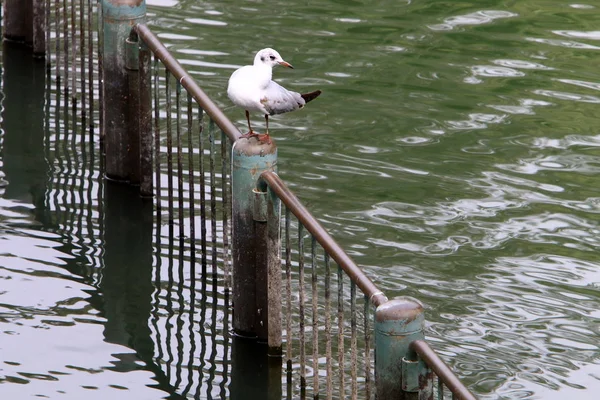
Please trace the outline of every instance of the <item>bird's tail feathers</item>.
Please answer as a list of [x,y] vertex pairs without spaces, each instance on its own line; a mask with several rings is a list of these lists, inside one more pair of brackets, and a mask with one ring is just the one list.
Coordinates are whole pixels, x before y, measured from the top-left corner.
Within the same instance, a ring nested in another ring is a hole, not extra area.
[[322,92],[321,90],[317,90],[309,93],[301,94],[301,96],[305,101],[307,103],[313,100],[319,96]]

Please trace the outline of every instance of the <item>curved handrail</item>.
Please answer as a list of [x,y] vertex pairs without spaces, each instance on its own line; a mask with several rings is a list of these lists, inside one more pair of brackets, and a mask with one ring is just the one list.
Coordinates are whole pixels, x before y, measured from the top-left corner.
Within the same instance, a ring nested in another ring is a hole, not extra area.
[[410,343],[411,350],[418,354],[421,359],[429,366],[442,382],[446,385],[453,395],[453,398],[461,400],[478,400],[467,388],[437,354],[433,348],[424,340],[416,340]]
[[206,94],[198,85],[181,64],[172,56],[168,50],[150,29],[146,24],[135,24],[133,29],[149,48],[161,61],[180,83],[191,95],[209,116],[229,138],[232,144],[241,136],[240,131],[234,125],[223,113],[219,108]]
[[387,297],[383,294],[346,253],[306,208],[295,195],[284,183],[277,174],[271,171],[266,171],[261,174],[257,185],[261,191],[266,191],[266,186],[271,189],[290,210],[313,236],[323,248],[345,272],[350,278],[370,300],[371,303],[376,307],[388,301]]

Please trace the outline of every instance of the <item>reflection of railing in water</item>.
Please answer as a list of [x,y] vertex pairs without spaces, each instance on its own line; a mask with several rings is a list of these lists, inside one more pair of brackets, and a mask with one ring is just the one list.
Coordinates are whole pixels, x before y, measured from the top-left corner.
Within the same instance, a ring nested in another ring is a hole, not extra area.
[[[144,13],[129,15],[122,27],[111,13],[123,3],[102,0],[103,11],[113,25],[100,33],[98,74],[104,77],[104,88],[94,97],[95,70],[93,61],[92,2],[57,0],[52,9],[50,0],[45,0],[47,51],[55,47],[56,81],[62,76],[74,99],[81,93],[83,119],[87,109],[92,123],[95,98],[107,100],[99,118],[104,132],[108,176],[139,183],[142,195],[155,195],[156,228],[151,323],[154,346],[152,357],[131,343],[170,388],[184,395],[236,397],[236,352],[229,347],[230,340],[241,349],[239,338],[229,338],[229,290],[233,287],[233,330],[267,341],[271,354],[285,353],[285,397],[368,398],[376,392],[380,400],[398,395],[405,398],[433,396],[432,370],[439,376],[438,395],[442,399],[445,385],[459,398],[474,398],[422,339],[424,322],[421,305],[411,299],[388,300],[333,240],[275,173],[276,149],[268,149],[270,164],[244,178],[254,191],[244,209],[232,204],[238,202],[235,163],[264,144],[240,138],[240,133],[143,23]],[[245,271],[234,268],[248,262],[256,280],[247,282],[253,291],[251,297],[236,288]],[[231,237],[232,223],[258,236]],[[280,239],[279,201],[284,203],[283,247]],[[120,92],[112,92],[111,84],[126,92],[128,101],[118,105]],[[111,46],[122,41],[126,50],[120,54]],[[270,392],[269,398],[282,398],[281,384],[278,391]],[[230,267],[232,263],[238,282],[230,282]],[[121,60],[125,68],[119,71],[114,60]],[[209,326],[209,335],[194,329]],[[370,346],[375,335],[375,362]],[[280,249],[284,251],[282,281]],[[357,289],[362,292],[363,303],[359,305]],[[373,382],[373,370],[377,371],[377,382]],[[252,314],[240,315],[247,308]],[[112,125],[119,125],[114,135]],[[372,313],[376,322],[371,327]]]

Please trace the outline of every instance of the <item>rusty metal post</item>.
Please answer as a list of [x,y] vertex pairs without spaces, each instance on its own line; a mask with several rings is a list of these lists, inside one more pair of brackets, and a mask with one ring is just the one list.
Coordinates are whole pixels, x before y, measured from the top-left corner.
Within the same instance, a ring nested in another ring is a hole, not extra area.
[[282,356],[282,317],[281,313],[282,297],[281,246],[280,227],[281,201],[274,191],[269,188],[264,180],[260,179],[255,194],[255,229],[258,237],[266,237],[266,245],[258,248],[265,251],[257,253],[257,265],[266,265],[267,286],[266,297],[261,294],[258,298],[260,308],[265,308],[268,312],[262,317],[266,322],[266,326],[259,326],[259,338],[266,336],[270,356]]
[[32,20],[32,29],[33,51],[34,56],[42,58],[45,56],[46,48],[46,0],[33,0]]
[[[249,139],[244,138],[236,140],[232,149],[232,254],[233,276],[233,327],[236,334],[267,340],[268,284],[268,263],[264,261],[269,258],[269,252],[279,252],[279,247],[270,248],[267,231],[266,222],[260,220],[266,219],[266,207],[255,210],[255,189],[261,173],[268,170],[272,171],[276,170],[277,148],[274,142],[264,143],[254,137]],[[259,221],[255,223],[255,216]]]
[[375,314],[375,364],[376,396],[378,400],[400,399],[405,400],[425,400],[433,398],[432,382],[432,374],[423,361],[418,360],[415,354],[409,347],[412,341],[424,339],[424,318],[423,305],[415,299],[408,297],[400,297],[388,301],[377,307]]
[[102,64],[99,68],[102,72],[101,81],[102,85],[103,107],[102,127],[105,147],[105,160],[106,176],[111,179],[124,181],[132,178],[131,165],[129,155],[131,142],[128,137],[129,129],[129,116],[128,74],[126,68],[126,41],[134,24],[145,21],[146,5],[144,0],[102,0],[102,26],[101,30],[102,42]]
[[24,42],[31,44],[33,40],[33,4],[31,0],[27,1],[21,0],[4,0],[3,7],[3,37],[11,41]]

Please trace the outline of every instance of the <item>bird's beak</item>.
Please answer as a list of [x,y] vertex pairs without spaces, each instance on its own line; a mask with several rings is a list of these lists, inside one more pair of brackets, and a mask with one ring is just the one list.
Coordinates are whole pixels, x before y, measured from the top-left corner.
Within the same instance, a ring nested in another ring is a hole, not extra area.
[[283,61],[279,61],[278,63],[283,66],[293,69],[294,67],[290,64],[288,62],[281,60]]

